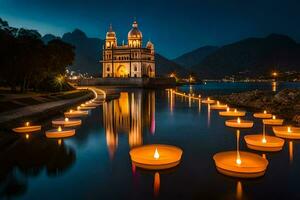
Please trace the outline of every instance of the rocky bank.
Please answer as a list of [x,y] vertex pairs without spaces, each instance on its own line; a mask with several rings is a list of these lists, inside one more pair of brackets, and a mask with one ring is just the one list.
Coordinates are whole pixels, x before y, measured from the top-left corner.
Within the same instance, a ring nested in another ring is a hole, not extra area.
[[239,107],[244,108],[251,111],[259,111],[266,110],[285,119],[290,122],[292,122],[299,126],[300,126],[300,89],[285,89],[275,93],[268,91],[264,91],[258,90],[250,91],[239,93],[233,93],[229,95],[216,96],[217,99],[234,107]]

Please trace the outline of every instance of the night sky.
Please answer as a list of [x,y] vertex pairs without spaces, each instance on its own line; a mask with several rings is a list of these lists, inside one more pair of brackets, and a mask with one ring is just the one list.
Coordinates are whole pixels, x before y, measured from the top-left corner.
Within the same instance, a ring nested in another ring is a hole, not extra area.
[[173,58],[183,53],[205,45],[215,45],[219,46],[248,37],[265,36],[271,33],[276,33],[287,34],[300,42],[300,1],[279,0],[159,0],[109,0],[105,1],[87,0],[59,0],[0,0],[0,17],[8,21],[11,26],[22,27],[36,29],[42,34],[50,33],[61,36],[63,33],[72,31],[74,28],[78,28],[86,32],[88,36],[93,37],[104,38],[109,24],[112,23],[115,31],[117,32],[118,42],[126,41],[127,37],[127,32],[130,30],[132,21],[136,17],[144,37],[144,43],[150,38],[154,43],[157,51],[169,58]]

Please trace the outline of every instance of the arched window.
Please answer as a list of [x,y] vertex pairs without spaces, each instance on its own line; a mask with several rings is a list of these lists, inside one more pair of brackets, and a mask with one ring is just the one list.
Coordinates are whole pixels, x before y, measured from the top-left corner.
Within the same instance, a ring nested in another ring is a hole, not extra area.
[[110,67],[107,67],[107,71],[110,71]]
[[137,71],[137,66],[135,65],[134,67],[134,71]]

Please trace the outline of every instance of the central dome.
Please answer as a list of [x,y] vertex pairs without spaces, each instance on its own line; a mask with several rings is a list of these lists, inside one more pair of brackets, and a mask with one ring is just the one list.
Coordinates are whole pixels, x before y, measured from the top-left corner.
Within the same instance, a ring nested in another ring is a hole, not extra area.
[[140,30],[138,29],[138,25],[136,21],[134,21],[132,25],[132,29],[128,32],[128,38],[132,39],[136,38],[135,39],[137,38],[140,39],[142,38],[142,34]]

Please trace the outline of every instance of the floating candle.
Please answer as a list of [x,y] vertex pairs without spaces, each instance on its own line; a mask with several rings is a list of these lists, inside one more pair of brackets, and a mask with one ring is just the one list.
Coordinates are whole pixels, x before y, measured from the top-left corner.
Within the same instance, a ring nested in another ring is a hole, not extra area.
[[221,116],[228,117],[241,117],[245,116],[246,112],[242,111],[237,111],[237,109],[232,110],[231,111],[229,107],[227,107],[226,111],[223,111],[219,112],[220,117]]
[[262,134],[256,134],[254,135],[246,135],[244,138],[248,148],[255,150],[262,151],[269,151],[271,152],[283,150],[282,149],[285,141],[282,139],[277,137],[264,135]]
[[61,138],[70,137],[74,135],[75,135],[75,129],[62,129],[60,125],[57,129],[54,129],[46,131],[46,137],[51,138]]
[[202,100],[202,103],[211,104],[215,103],[215,100],[213,100],[208,97],[206,100]]
[[282,125],[284,121],[283,119],[277,119],[275,115],[274,116],[273,114],[272,119],[263,119],[263,124],[268,125],[272,125],[273,126],[278,125]]
[[268,111],[264,110],[263,113],[254,113],[253,115],[255,118],[264,119],[272,118],[272,114],[266,112]]
[[64,113],[65,117],[70,118],[79,117],[88,115],[88,111],[84,111],[76,110],[77,111],[69,110],[71,111],[67,112]]
[[179,148],[174,146],[166,145],[157,144],[153,145],[146,145],[132,149],[130,152],[130,156],[132,161],[134,165],[141,168],[154,170],[163,169],[174,167],[180,163],[181,158],[182,154],[182,150]]
[[281,126],[277,127],[273,127],[273,131],[277,137],[285,138],[290,139],[300,139],[300,128],[296,127],[286,126]]
[[219,172],[225,175],[242,178],[254,178],[259,177],[264,175],[267,167],[268,165],[268,161],[264,158],[256,154],[241,151],[239,155],[241,156],[238,159],[235,151],[226,151],[228,152],[223,152],[215,154],[213,158],[215,162],[216,167]]
[[73,119],[65,118],[66,119],[61,118],[59,119],[52,120],[52,125],[55,126],[59,126],[68,127],[77,126],[81,125],[82,121],[80,119],[76,119],[72,118]]
[[253,122],[248,120],[241,120],[239,117],[235,120],[226,120],[225,123],[226,126],[234,128],[252,128],[253,126]]
[[79,106],[78,110],[87,110],[94,109],[97,107],[93,106]]
[[211,106],[211,109],[220,110],[226,110],[227,109],[227,105],[225,104],[220,104],[219,100],[218,102],[217,100],[217,104]]
[[12,129],[14,132],[19,133],[27,133],[36,132],[41,130],[41,126],[39,125],[30,125],[29,121],[28,123],[27,121],[24,126],[19,127]]

